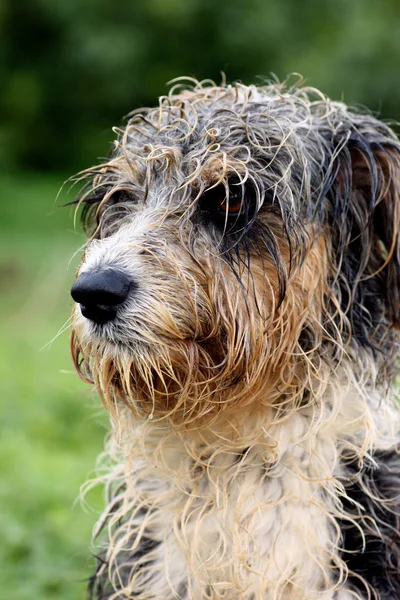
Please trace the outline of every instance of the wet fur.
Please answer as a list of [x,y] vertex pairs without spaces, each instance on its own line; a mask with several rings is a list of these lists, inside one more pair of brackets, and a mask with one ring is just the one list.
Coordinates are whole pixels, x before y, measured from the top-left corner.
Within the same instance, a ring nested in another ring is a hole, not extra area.
[[[192,90],[179,83],[155,108],[135,111],[119,136],[109,161],[82,174],[87,181],[77,201],[90,236],[80,273],[103,267],[122,269],[135,281],[135,294],[120,308],[117,320],[102,326],[89,322],[76,309],[71,350],[80,376],[95,384],[112,418],[113,432],[106,451],[108,506],[96,530],[98,565],[89,587],[91,597],[106,600],[144,599],[305,600],[396,599],[400,596],[398,523],[400,504],[400,474],[397,447],[399,429],[393,384],[397,372],[400,308],[400,143],[390,128],[367,113],[359,114],[313,90],[280,83],[261,87],[223,86],[194,82]],[[229,203],[241,205],[235,217],[229,216]]]

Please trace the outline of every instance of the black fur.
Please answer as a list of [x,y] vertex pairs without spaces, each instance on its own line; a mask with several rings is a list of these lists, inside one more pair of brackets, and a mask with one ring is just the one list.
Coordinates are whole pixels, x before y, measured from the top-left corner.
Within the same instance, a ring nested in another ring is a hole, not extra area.
[[352,132],[350,138],[337,160],[335,179],[327,193],[329,212],[338,269],[337,275],[343,312],[348,316],[352,335],[361,346],[370,348],[376,353],[384,352],[392,355],[397,353],[397,336],[389,334],[385,325],[399,324],[400,256],[398,198],[400,182],[395,179],[400,162],[400,150],[398,142],[392,140],[390,130],[382,124],[378,126],[375,120],[371,123],[367,120],[366,124]]
[[[359,528],[345,520],[341,523],[343,535],[343,557],[349,569],[349,582],[354,590],[366,591],[360,579],[361,576],[379,595],[381,600],[391,600],[400,598],[400,463],[398,454],[394,452],[380,452],[374,454],[373,461],[359,472],[357,464],[347,465],[348,479],[346,486],[347,494],[351,500],[344,503],[346,511],[354,516]],[[374,501],[365,493],[366,489],[378,500]]]
[[105,556],[100,555],[96,556],[96,567],[95,572],[89,580],[88,593],[88,598],[98,600],[108,600],[110,597],[114,600],[127,600],[128,597],[125,595],[121,588],[127,585],[132,576],[132,568],[129,566],[124,566],[124,564],[129,565],[139,561],[142,569],[151,564],[151,558],[145,558],[150,554],[158,547],[159,542],[147,537],[142,537],[139,547],[132,552],[126,551],[120,555],[119,559],[121,563],[118,572],[119,578],[118,582],[111,582],[109,578],[108,565]]

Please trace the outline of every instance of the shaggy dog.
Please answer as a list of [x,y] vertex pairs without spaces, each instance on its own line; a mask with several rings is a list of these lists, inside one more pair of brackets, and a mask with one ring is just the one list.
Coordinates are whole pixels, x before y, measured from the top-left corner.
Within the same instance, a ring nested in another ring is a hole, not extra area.
[[393,387],[397,369],[400,317],[400,143],[389,127],[366,112],[356,112],[312,89],[275,83],[259,87],[181,81],[153,108],[134,111],[118,136],[109,161],[82,174],[86,182],[77,200],[90,236],[72,293],[76,302],[71,349],[81,378],[95,384],[112,418],[112,433],[107,448],[107,508],[96,529],[97,569],[90,582],[90,596],[99,600],[311,600],[400,599],[400,462],[396,444],[400,428]]

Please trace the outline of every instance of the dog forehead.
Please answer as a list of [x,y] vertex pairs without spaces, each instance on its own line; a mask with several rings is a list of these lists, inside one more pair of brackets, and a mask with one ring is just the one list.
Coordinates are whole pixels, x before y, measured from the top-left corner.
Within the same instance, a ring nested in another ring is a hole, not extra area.
[[217,148],[209,145],[214,142],[226,147],[240,143],[247,144],[251,151],[257,149],[260,135],[266,143],[269,137],[275,140],[281,140],[300,129],[303,133],[313,128],[317,119],[329,110],[327,99],[312,103],[305,94],[280,93],[274,86],[257,87],[238,85],[222,88],[214,87],[167,96],[160,98],[158,107],[142,109],[132,112],[124,133],[124,140],[142,154],[151,153],[155,147],[177,147],[186,152],[197,148],[200,142],[206,146],[209,152],[215,152]]
[[367,115],[354,113],[343,104],[331,100],[312,88],[288,87],[284,84],[273,84],[257,87],[238,84],[217,87],[200,84],[189,90],[171,90],[170,95],[160,97],[157,107],[137,109],[131,113],[124,129],[116,129],[117,138],[109,160],[88,172],[89,183],[82,200],[93,206],[93,210],[87,209],[85,214],[90,216],[93,222],[101,218],[102,223],[126,219],[131,212],[151,208],[192,208],[206,190],[222,184],[232,192],[234,183],[242,183],[263,203],[266,195],[279,200],[279,205],[298,210],[302,205],[306,210],[311,200],[318,197],[318,190],[323,189],[325,177],[335,158],[346,145],[350,135],[362,135],[365,129],[376,131],[377,121]]
[[208,87],[175,93],[160,98],[158,107],[139,109],[133,112],[124,130],[120,130],[114,156],[119,158],[119,164],[114,166],[122,167],[122,171],[130,172],[129,181],[135,173],[143,182],[151,170],[152,188],[160,180],[164,186],[171,177],[176,177],[174,187],[199,177],[207,180],[212,184],[220,179],[221,173],[247,175],[249,171],[271,164],[280,156],[286,164],[302,162],[305,155],[319,160],[325,154],[321,146],[326,144],[319,134],[319,124],[327,120],[332,111],[330,101],[323,96],[311,101],[306,91],[286,92],[273,85],[260,87],[237,85],[222,87]]

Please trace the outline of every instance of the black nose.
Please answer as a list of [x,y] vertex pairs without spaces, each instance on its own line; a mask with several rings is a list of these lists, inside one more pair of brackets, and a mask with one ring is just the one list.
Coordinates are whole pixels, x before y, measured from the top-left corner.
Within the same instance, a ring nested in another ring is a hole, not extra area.
[[72,297],[80,306],[83,316],[97,323],[103,324],[114,319],[117,313],[117,308],[127,297],[132,286],[132,282],[126,274],[120,271],[111,269],[100,270],[81,274],[74,283],[71,289],[71,293]]

